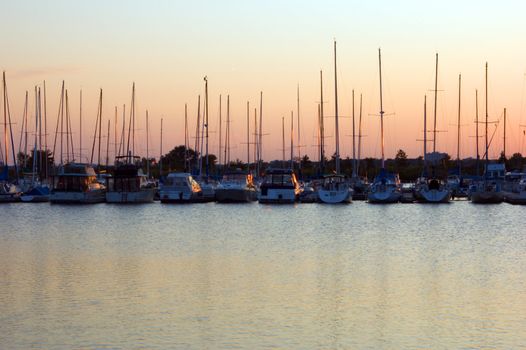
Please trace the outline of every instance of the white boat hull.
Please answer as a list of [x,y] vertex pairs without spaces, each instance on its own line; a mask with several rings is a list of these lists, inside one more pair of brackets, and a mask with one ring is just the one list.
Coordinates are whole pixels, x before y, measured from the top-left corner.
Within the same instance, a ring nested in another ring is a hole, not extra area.
[[418,202],[425,203],[449,203],[451,196],[451,191],[444,189],[440,190],[434,189],[429,190],[427,189],[422,189],[416,192],[416,198]]
[[258,198],[259,203],[270,203],[283,204],[294,203],[296,200],[296,194],[294,189],[280,189],[268,188],[265,192],[263,191],[260,192]]
[[100,203],[105,202],[105,190],[93,190],[95,191],[81,192],[69,192],[55,191],[51,193],[50,198],[50,202],[55,203],[87,204]]
[[150,203],[154,201],[155,188],[144,188],[139,191],[135,192],[115,192],[117,191],[106,192],[106,202],[111,203]]
[[343,203],[350,203],[352,199],[352,192],[348,188],[344,190],[329,190],[319,189],[318,194],[319,200],[324,203],[332,204]]
[[395,203],[399,201],[401,197],[401,193],[393,189],[388,188],[384,190],[369,191],[368,195],[368,199],[369,203]]

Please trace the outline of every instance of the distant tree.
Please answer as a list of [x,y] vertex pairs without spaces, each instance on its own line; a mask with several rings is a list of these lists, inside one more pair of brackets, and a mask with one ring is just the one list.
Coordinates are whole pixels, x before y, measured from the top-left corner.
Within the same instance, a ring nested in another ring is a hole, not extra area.
[[523,158],[521,154],[522,153],[514,153],[509,159],[507,163],[507,167],[511,170],[515,169],[519,170],[523,170],[522,169],[524,162]]
[[395,165],[398,171],[399,171],[408,165],[407,156],[406,152],[401,149],[399,149],[396,154],[395,159]]

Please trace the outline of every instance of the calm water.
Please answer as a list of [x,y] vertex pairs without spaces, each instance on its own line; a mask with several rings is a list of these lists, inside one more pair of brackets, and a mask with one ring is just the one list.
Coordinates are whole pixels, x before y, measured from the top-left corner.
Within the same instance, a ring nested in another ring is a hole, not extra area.
[[374,205],[357,202],[347,206],[304,204],[295,206],[231,205],[216,204],[119,206],[115,205],[67,206],[43,204],[5,204],[0,207],[0,349],[52,348],[180,348],[184,349],[341,348],[493,348],[497,349],[526,347],[526,207],[503,204],[488,206],[457,202],[447,205]]

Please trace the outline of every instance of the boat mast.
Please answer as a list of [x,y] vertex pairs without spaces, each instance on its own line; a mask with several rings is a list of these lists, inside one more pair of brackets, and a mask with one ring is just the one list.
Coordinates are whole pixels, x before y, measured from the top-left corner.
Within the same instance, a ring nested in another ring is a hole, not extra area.
[[26,161],[27,155],[27,142],[24,143],[24,150],[22,150],[22,143],[25,138],[27,141],[27,131],[25,132],[27,128],[27,124],[28,104],[28,92],[26,89],[24,108],[22,121],[22,125],[20,134],[19,145],[19,153],[23,153],[23,163],[19,165],[23,168],[25,168]]
[[14,144],[12,126],[9,105],[6,80],[5,75],[5,70],[3,73],[4,103],[4,125],[5,147],[6,158],[5,165],[6,169],[8,169],[8,156],[9,152],[8,152],[7,129],[7,122],[9,125],[9,133],[11,141],[11,146],[13,161],[17,182],[17,184],[19,180],[18,167],[16,162],[16,158]]
[[324,124],[323,101],[323,74],[321,70],[320,71],[320,96],[319,113],[319,117],[320,139],[320,156],[321,172],[322,176],[325,171],[325,163],[324,140]]
[[503,143],[504,141],[503,148],[503,154],[504,160],[506,157],[506,108],[504,108],[504,136]]
[[199,140],[200,140],[200,95],[198,95],[198,103],[197,114],[196,135],[195,145],[196,159],[196,169],[200,169],[199,163],[200,165],[201,152]]
[[45,164],[45,170],[44,174],[47,182],[48,174],[48,155],[47,134],[47,111],[46,92],[46,88],[45,79],[43,82],[43,91],[44,99],[43,103],[44,109],[44,136]]
[[66,162],[69,163],[70,161],[70,136],[69,132],[70,128],[69,121],[70,121],[69,116],[69,105],[68,90],[66,90],[65,94],[65,98],[66,104],[65,102],[66,110]]
[[33,187],[35,183],[35,174],[37,165],[36,161],[37,151],[37,139],[38,121],[39,108],[38,101],[39,101],[38,97],[37,86],[35,86],[35,126],[34,145],[33,154],[32,175],[32,179],[31,183]]
[[263,159],[262,154],[263,149],[262,146],[263,129],[262,126],[263,115],[262,110],[262,99],[263,93],[264,92],[260,91],[260,101],[259,120],[259,124],[258,128],[259,132],[258,151],[258,156],[257,175],[259,176],[261,170],[260,165],[262,166]]
[[118,130],[117,124],[118,122],[118,113],[117,106],[115,106],[114,125],[114,158],[117,157],[117,150]]
[[247,101],[247,144],[247,167],[248,173],[250,170],[250,116],[249,101]]
[[80,91],[80,95],[79,120],[80,135],[79,136],[80,147],[79,149],[80,155],[79,153],[80,162],[82,162],[82,152],[83,148],[82,139],[82,88]]
[[437,136],[436,138],[437,111],[437,94],[438,90],[437,89],[438,69],[438,53],[436,53],[436,61],[435,78],[434,99],[434,116],[433,137],[433,153],[437,152],[436,151],[436,142]]
[[149,119],[148,110],[146,110],[146,160],[147,174],[148,180],[150,177],[150,168],[149,149]]
[[353,88],[352,93],[352,135],[353,145],[352,149],[353,155],[353,166],[352,177],[355,178],[357,177],[357,170],[356,157],[355,146],[356,148],[355,139],[355,93]]
[[204,77],[205,83],[205,120],[206,136],[205,134],[206,140],[206,177],[208,181],[209,173],[209,130],[208,126],[209,124],[208,103],[208,81],[206,76]]
[[478,100],[478,90],[476,90],[476,122],[475,120],[476,128],[476,134],[475,139],[476,137],[476,166],[477,176],[480,176],[480,162],[479,143],[479,127]]
[[[27,155],[28,135],[28,113],[29,113],[28,109],[26,109],[24,117],[25,120],[23,124],[24,124],[25,128],[23,128],[25,137],[24,138],[24,159],[23,168],[24,170],[27,166]],[[35,88],[35,110],[36,108],[36,97],[37,99],[36,92],[36,85]],[[26,102],[27,104],[26,108],[27,106],[28,108],[28,98]],[[26,97],[28,95],[26,90]]]
[[282,167],[285,168],[285,140],[284,123],[284,117],[282,117]]
[[161,118],[160,125],[160,150],[159,169],[159,179],[163,178],[162,177],[162,165],[163,153],[162,155],[163,149],[163,118]]
[[[98,169],[100,172],[101,156],[101,141],[102,119],[102,89],[100,89],[100,95],[99,114],[99,130],[98,135],[99,133],[98,148]],[[66,95],[67,97],[67,92]]]
[[106,163],[106,170],[108,169],[109,165],[109,157],[110,133],[110,119],[108,119],[107,130],[107,134],[106,151],[106,160],[105,165]]
[[459,74],[459,85],[458,106],[458,115],[457,136],[457,154],[458,168],[458,172],[459,178],[461,175],[461,170],[460,149],[460,131],[461,123],[460,125],[461,119],[461,74]]
[[300,121],[300,107],[299,88],[299,83],[297,86],[297,130],[298,128],[297,135],[297,139],[298,159],[298,164],[299,172],[301,175],[301,146]]
[[188,133],[188,129],[187,110],[187,105],[185,102],[185,143],[184,162],[184,170],[187,171],[188,171],[188,150],[189,144]]
[[335,149],[335,168],[337,174],[341,173],[340,172],[340,161],[339,144],[339,140],[338,109],[338,105],[337,82],[337,65],[336,46],[336,42],[334,39],[334,73],[335,95],[335,144],[336,142]]
[[383,119],[384,115],[383,106],[382,85],[381,63],[381,50],[379,47],[378,51],[379,65],[379,70],[380,92],[380,109],[381,131],[381,147],[382,151],[381,168],[384,169],[385,167],[384,143],[384,124]]
[[424,157],[423,156],[424,162],[424,175],[427,175],[427,168],[426,170],[427,163],[427,95],[425,95],[424,98],[424,137],[423,141],[424,145],[423,147]]
[[293,111],[291,111],[291,129],[290,148],[290,162],[291,166],[290,167],[292,171],[294,168],[293,154],[294,154],[293,140],[294,132],[294,122]]
[[[254,153],[255,169],[254,169],[256,172],[258,165],[258,161],[257,159],[259,150],[258,143],[258,134],[257,115],[257,108],[254,108],[254,134],[253,132],[254,140],[254,145],[255,145],[254,149]],[[257,177],[257,172],[256,175]]]
[[358,156],[356,169],[356,173],[358,176],[359,172],[359,169],[361,157],[361,149],[362,129],[362,94],[360,94],[360,98],[359,115],[359,125],[358,130],[359,128],[358,135]]
[[123,119],[121,131],[119,146],[118,154],[119,156],[123,154],[121,153],[124,152],[124,145],[126,137],[125,128],[125,118],[126,114],[125,105],[124,103],[123,106],[122,119]]
[[220,166],[222,162],[221,154],[222,152],[222,96],[220,93],[219,100],[219,144],[218,161],[218,165]]
[[227,118],[226,122],[225,139],[224,158],[225,164],[228,168],[230,161],[230,108],[229,95],[227,95]]
[[487,170],[488,165],[489,161],[488,148],[488,64],[486,61],[485,70],[485,147],[486,151],[485,158],[485,180],[487,180],[488,171]]

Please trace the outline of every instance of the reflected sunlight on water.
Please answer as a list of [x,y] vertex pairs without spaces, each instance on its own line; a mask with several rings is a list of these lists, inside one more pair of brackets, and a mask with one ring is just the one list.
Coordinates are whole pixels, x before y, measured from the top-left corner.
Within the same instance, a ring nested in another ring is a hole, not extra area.
[[492,206],[474,206],[466,201],[437,206],[419,205],[376,206],[357,202],[347,206],[300,205],[294,206],[231,205],[207,204],[181,206],[161,205],[126,206],[110,205],[75,206],[16,204],[2,206],[2,229],[0,236],[0,348],[26,348],[268,348],[515,348],[526,345],[526,248],[524,207],[506,205]]

